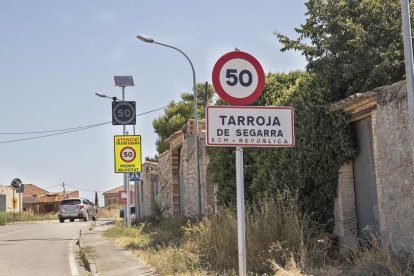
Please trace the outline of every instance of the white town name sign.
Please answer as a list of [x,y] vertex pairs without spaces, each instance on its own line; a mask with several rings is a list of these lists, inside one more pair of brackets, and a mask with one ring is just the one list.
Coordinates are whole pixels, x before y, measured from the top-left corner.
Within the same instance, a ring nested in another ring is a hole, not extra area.
[[294,138],[294,110],[290,107],[285,107],[231,106],[206,106],[206,122],[207,120],[206,142],[208,146],[229,146],[252,147],[293,147],[295,143]]

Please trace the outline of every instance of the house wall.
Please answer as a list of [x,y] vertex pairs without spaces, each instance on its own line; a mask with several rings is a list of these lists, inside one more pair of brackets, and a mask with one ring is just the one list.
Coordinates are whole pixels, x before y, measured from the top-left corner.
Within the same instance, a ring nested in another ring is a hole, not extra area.
[[16,211],[14,212],[19,212],[19,207],[21,203],[20,202],[20,198],[19,194],[15,192],[14,194],[15,208],[13,208],[13,192],[14,190],[8,186],[1,186],[0,184],[0,193],[1,195],[5,195],[6,205],[6,212],[11,212]]
[[24,189],[23,196],[31,196],[35,195],[48,193],[49,192],[33,184],[24,184]]
[[155,205],[158,201],[158,193],[161,191],[158,187],[158,167],[159,167],[158,163],[150,162],[145,162],[142,166],[141,181],[138,186],[139,207],[140,217],[146,217],[152,215],[152,211]]
[[[351,103],[349,99],[344,100],[345,110],[350,112],[354,121],[359,120],[358,116],[369,117],[372,125],[372,141],[378,208],[381,241],[390,245],[394,252],[406,251],[414,254],[414,188],[412,154],[411,150],[406,85],[404,81],[389,86],[381,87],[370,92],[370,101],[365,96]],[[342,165],[339,172],[337,195],[335,202],[335,232],[344,243],[352,245],[357,242],[357,233],[355,197],[352,160]]]
[[[157,200],[165,216],[193,216],[198,215],[199,202],[198,193],[198,186],[196,180],[195,143],[194,130],[194,121],[190,119],[182,132],[175,133],[169,140],[170,145],[170,149],[158,156],[158,164],[157,173],[158,181],[156,187]],[[208,164],[209,160],[205,150],[205,134],[199,135],[200,143],[200,161],[199,159],[200,169],[201,203],[203,215],[214,213],[216,209],[215,190]],[[140,199],[140,208],[142,211],[142,216],[147,216],[152,213],[151,206],[152,198],[151,181],[148,174],[144,171],[144,163],[142,180],[143,202]],[[204,128],[204,124],[200,122],[199,129]]]
[[339,175],[337,193],[337,197],[335,200],[334,208],[335,210],[335,225],[334,234],[340,237],[342,242],[348,245],[355,245],[357,241],[357,222],[356,213],[355,192],[354,188],[353,167],[352,161],[349,161],[342,165],[339,171]]
[[105,206],[108,206],[112,204],[119,204],[119,195],[116,193],[108,193],[104,195],[104,198]]
[[412,155],[411,149],[410,138],[409,121],[407,107],[407,95],[405,82],[400,82],[391,86],[383,87],[377,97],[377,111],[375,121],[375,137],[377,146],[376,148],[377,154],[376,158],[378,199],[380,203],[380,217],[381,235],[391,246],[394,251],[403,250],[414,254],[414,189]]

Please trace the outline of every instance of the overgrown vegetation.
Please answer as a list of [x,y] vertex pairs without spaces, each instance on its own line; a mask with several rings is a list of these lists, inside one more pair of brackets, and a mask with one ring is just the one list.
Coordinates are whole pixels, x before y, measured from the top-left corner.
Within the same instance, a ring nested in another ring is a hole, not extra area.
[[[302,53],[308,61],[307,70],[317,74],[318,78],[327,82],[331,94],[335,100],[344,98],[355,93],[368,91],[377,87],[394,83],[401,80],[404,75],[404,67],[403,42],[401,28],[401,4],[399,0],[390,0],[386,1],[378,0],[310,0],[305,3],[307,7],[307,18],[305,23],[295,29],[299,36],[295,40],[275,31],[278,41],[285,47],[281,50],[296,50]],[[411,18],[414,14],[412,8]]]
[[119,218],[119,212],[121,208],[120,205],[116,204],[111,204],[111,205],[103,207],[97,208],[98,218]]
[[[156,143],[156,147],[158,154],[160,154],[169,149],[169,144],[165,140],[175,132],[180,130],[189,118],[194,118],[194,98],[193,93],[182,93],[181,96],[182,101],[178,102],[172,101],[164,111],[164,115],[157,118],[153,121],[153,127],[158,136]],[[197,110],[199,119],[204,119],[204,110],[205,106],[211,104],[213,99],[214,91],[211,85],[198,83],[200,84],[196,84],[197,96]],[[148,159],[151,159],[149,156]],[[158,158],[151,158],[156,159]]]
[[[287,192],[298,195],[302,211],[314,220],[326,224],[328,230],[332,228],[333,208],[337,182],[339,166],[345,161],[352,158],[354,154],[353,144],[347,122],[347,115],[339,112],[330,112],[328,104],[330,97],[325,83],[312,74],[297,71],[284,74],[268,74],[264,93],[255,104],[263,106],[292,106],[295,111],[295,146],[291,148],[244,148],[244,160],[245,192],[248,202],[258,202],[263,199],[272,197],[278,194]],[[235,159],[234,148],[208,148],[214,182],[218,185],[217,197],[220,204],[230,205],[234,203],[236,194],[235,187]]]
[[[324,232],[324,225],[316,224],[306,216],[301,213],[297,196],[292,196],[280,193],[277,197],[264,201],[257,205],[247,205],[246,210],[246,226],[247,268],[250,273],[260,275],[268,274],[293,275],[410,275],[414,272],[410,257],[393,255],[390,250],[378,241],[374,241],[369,250],[363,246],[339,250],[339,245]],[[132,250],[141,258],[163,275],[188,274],[235,275],[238,270],[237,233],[237,218],[236,211],[230,207],[222,207],[216,216],[204,218],[200,221],[193,221],[174,218],[168,218],[160,221],[148,219],[140,222],[132,228],[125,228],[121,222],[112,228],[107,230],[106,235],[118,239],[127,249]]]

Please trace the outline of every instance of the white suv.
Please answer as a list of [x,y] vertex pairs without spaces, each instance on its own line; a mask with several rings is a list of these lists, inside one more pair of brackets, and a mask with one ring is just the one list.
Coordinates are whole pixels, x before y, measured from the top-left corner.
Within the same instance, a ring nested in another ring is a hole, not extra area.
[[58,210],[58,216],[60,223],[64,223],[65,219],[69,219],[70,222],[72,222],[76,219],[87,221],[91,218],[94,222],[97,216],[97,212],[96,208],[93,203],[91,203],[88,199],[84,198],[73,198],[69,199],[64,199],[61,204]]

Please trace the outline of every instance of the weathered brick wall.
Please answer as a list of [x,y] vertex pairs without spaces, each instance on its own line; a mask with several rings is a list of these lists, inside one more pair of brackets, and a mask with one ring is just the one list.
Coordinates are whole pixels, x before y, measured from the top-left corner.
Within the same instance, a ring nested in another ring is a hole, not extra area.
[[[149,176],[143,164],[142,180],[141,184],[143,191],[144,200],[142,201],[140,195],[140,207],[142,216],[147,216],[151,215],[152,209],[153,192],[158,195],[155,198],[159,201],[159,205],[164,212],[164,216],[176,215],[177,216],[193,216],[198,215],[199,202],[198,191],[198,186],[196,182],[194,121],[190,120],[182,132],[178,132],[170,137],[170,149],[158,156],[158,164],[157,175],[158,181],[155,192],[151,188]],[[214,213],[216,209],[215,190],[211,174],[208,168],[209,159],[205,151],[205,135],[203,131],[199,136],[200,142],[200,168],[201,200],[202,214],[210,214]],[[204,123],[200,122],[200,129],[204,128]]]
[[172,156],[169,150],[165,152],[158,156],[159,172],[159,195],[161,208],[164,210],[164,216],[168,216],[173,214],[173,207],[172,202],[173,202],[172,179]]
[[[183,168],[183,182],[185,191],[183,200],[185,208],[186,209],[182,211],[184,216],[194,216],[198,214],[198,185],[196,184],[196,180],[195,143],[194,135],[188,135],[185,140],[185,141],[181,150],[181,156]],[[201,168],[201,161],[200,166]]]
[[117,194],[106,194],[104,200],[105,198],[105,206],[108,206],[112,204],[118,204],[119,199],[119,195]]
[[142,166],[141,181],[138,186],[139,207],[140,217],[146,217],[152,215],[152,211],[154,207],[155,202],[154,195],[157,193],[154,193],[154,187],[158,187],[158,176],[159,164],[152,162],[145,162]]
[[[395,252],[403,251],[414,253],[414,189],[413,170],[407,102],[406,84],[404,81],[392,85],[378,88],[372,91],[352,96],[338,103],[334,103],[334,108],[342,108],[351,113],[352,120],[356,121],[364,117],[369,117],[371,121],[372,133],[372,142],[378,210],[380,236],[383,243],[389,244]],[[335,228],[334,233],[338,235],[342,241],[348,244],[356,244],[357,230],[354,182],[352,160],[340,166],[337,195],[335,203]]]
[[[181,152],[181,156],[183,167],[183,175],[185,188],[184,201],[185,210],[183,213],[184,216],[193,216],[198,215],[199,205],[199,194],[198,192],[199,188],[196,181],[195,143],[195,138],[192,129],[193,121],[189,121],[189,131],[187,131]],[[216,207],[214,183],[212,181],[211,173],[209,170],[209,159],[206,153],[205,131],[199,134],[199,155],[200,175],[201,197],[201,211],[203,215],[211,214],[215,212]]]
[[390,244],[393,250],[397,251],[402,250],[414,253],[414,191],[413,170],[411,152],[409,121],[407,107],[407,95],[405,82],[400,82],[393,85],[380,88],[377,97],[377,111],[375,125],[375,132],[377,147],[376,166],[377,164],[377,186],[380,209],[381,237],[384,237]]
[[357,241],[357,220],[356,216],[355,193],[354,189],[353,166],[352,161],[349,161],[342,165],[339,171],[338,187],[337,192],[337,197],[335,201],[335,225],[334,234],[340,237],[340,241],[345,244],[350,245],[355,245]]

